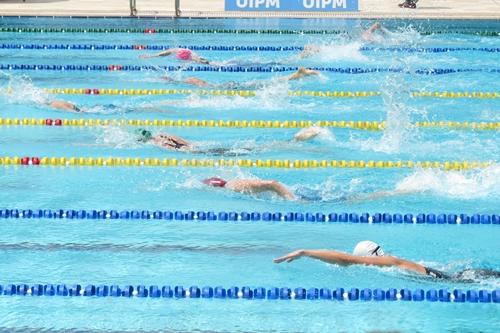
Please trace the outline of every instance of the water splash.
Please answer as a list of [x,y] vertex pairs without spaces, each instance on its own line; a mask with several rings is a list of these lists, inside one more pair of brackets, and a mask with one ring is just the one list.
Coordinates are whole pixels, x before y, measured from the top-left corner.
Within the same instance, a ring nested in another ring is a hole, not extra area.
[[466,172],[454,171],[446,171],[434,169],[419,169],[396,184],[395,190],[405,192],[419,192],[430,191],[439,195],[453,198],[466,199],[473,199],[500,196],[500,165],[496,164],[484,169]]
[[123,127],[113,126],[107,126],[102,128],[102,130],[97,135],[95,143],[99,145],[120,149],[128,148],[129,149],[134,149],[143,146],[137,142],[137,136],[129,131],[125,130]]
[[48,103],[51,99],[48,94],[42,89],[36,87],[33,83],[30,77],[24,75],[18,76],[3,73],[8,77],[8,82],[6,86],[1,89],[1,95],[3,95],[8,103],[15,104],[22,104],[31,103],[43,105]]

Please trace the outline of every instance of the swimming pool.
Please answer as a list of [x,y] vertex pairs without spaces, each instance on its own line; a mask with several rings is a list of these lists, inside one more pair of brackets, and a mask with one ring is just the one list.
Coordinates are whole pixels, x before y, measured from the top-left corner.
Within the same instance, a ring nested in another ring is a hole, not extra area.
[[[500,31],[498,21],[382,22],[392,32],[383,40],[365,44],[358,37],[369,22],[350,20],[168,20],[3,18],[0,22],[2,156],[16,162],[15,157],[48,158],[45,163],[62,166],[2,165],[0,177],[1,240],[1,283],[8,291],[8,285],[63,284],[135,286],[192,286],[269,288],[350,288],[429,290],[498,290],[498,279],[461,283],[420,278],[394,270],[359,267],[344,268],[303,259],[290,265],[273,265],[272,259],[297,248],[332,248],[350,252],[358,241],[372,239],[383,245],[385,251],[447,272],[476,267],[499,270],[498,226],[486,223],[455,225],[458,214],[490,216],[497,224],[499,203],[498,68],[499,41],[491,32]],[[497,303],[411,301],[271,300],[115,297],[27,297],[2,295],[0,327],[6,331],[195,331],[465,331],[491,331],[499,325]],[[290,202],[270,195],[249,196],[204,186],[200,180],[207,177],[276,179],[297,192],[305,188],[314,194],[315,201]],[[137,142],[136,128],[179,135],[196,143],[201,150],[224,147],[231,153],[224,156],[167,151]],[[185,73],[174,69],[182,63],[171,58],[138,59],[147,46],[180,46],[196,46],[198,53],[222,66],[187,65]],[[317,139],[300,143],[291,140],[303,121],[330,125]],[[332,213],[371,213],[370,223],[316,222]],[[279,79],[300,66],[323,68],[321,77],[289,82]],[[51,109],[44,102],[57,98],[75,103],[87,113],[72,113]],[[403,190],[411,193],[373,200],[344,200],[379,191]],[[163,79],[165,74],[178,81],[194,75],[216,86],[199,88]],[[306,60],[294,58],[305,44],[321,45],[319,54]],[[356,129],[348,122],[385,122],[384,128]],[[109,157],[129,159],[131,166],[102,166]],[[287,212],[301,213],[312,222],[287,222]],[[41,210],[48,218],[15,218],[15,208],[24,215]],[[130,125],[94,126],[97,121],[134,120]],[[32,28],[60,28],[66,32],[27,32]],[[426,168],[426,161],[449,163],[445,168]],[[202,220],[200,212],[215,212],[218,220]],[[155,159],[169,159],[168,166],[147,166]],[[63,126],[32,126],[41,122],[60,120]],[[167,121],[163,126],[145,125],[135,120]],[[431,214],[446,214],[444,223],[432,223]],[[412,214],[411,223],[397,223],[399,215]],[[252,161],[242,166],[217,166],[239,160]],[[76,29],[110,29],[106,32],[67,32]],[[241,85],[236,92],[223,85],[232,81]],[[210,125],[210,120],[234,121],[221,126]],[[79,165],[79,158],[92,158],[91,166]],[[258,222],[241,212],[261,214]],[[86,219],[69,217],[83,209]],[[232,29],[274,30],[244,33]],[[114,220],[114,211],[130,213]],[[425,214],[425,223],[417,223],[417,214]],[[209,29],[205,34],[181,29]],[[57,89],[65,94],[52,94],[44,88]],[[256,91],[246,86],[248,82],[259,85]],[[92,219],[102,211],[107,219]],[[310,33],[325,30],[346,33]],[[133,32],[116,32],[111,29],[129,29]],[[11,27],[18,27],[18,32],[3,31]],[[132,219],[136,211],[145,217]]]

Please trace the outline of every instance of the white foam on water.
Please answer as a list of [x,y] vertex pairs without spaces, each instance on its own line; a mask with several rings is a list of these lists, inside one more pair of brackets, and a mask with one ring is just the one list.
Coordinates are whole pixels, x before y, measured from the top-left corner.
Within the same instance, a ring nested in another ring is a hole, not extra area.
[[132,149],[142,147],[141,143],[137,142],[137,135],[136,135],[123,127],[117,126],[106,126],[101,129],[97,135],[95,143],[99,145],[121,149],[127,148]]
[[414,172],[397,183],[395,187],[395,191],[412,192],[420,192],[429,191],[439,195],[452,198],[467,199],[473,199],[491,197],[498,197],[500,194],[500,165],[495,164],[484,169],[464,172],[465,171],[446,171],[435,169],[419,169]]
[[8,82],[6,86],[1,90],[1,95],[3,95],[8,103],[17,104],[23,104],[30,103],[42,105],[48,103],[51,99],[49,94],[42,89],[36,87],[28,76],[22,75],[23,76],[18,76],[7,74],[3,74],[8,77]]
[[319,45],[319,50],[318,54],[316,58],[322,62],[328,62],[342,60],[354,61],[365,62],[369,60],[360,50],[364,43],[358,41],[342,44],[340,44],[337,42],[327,44]]

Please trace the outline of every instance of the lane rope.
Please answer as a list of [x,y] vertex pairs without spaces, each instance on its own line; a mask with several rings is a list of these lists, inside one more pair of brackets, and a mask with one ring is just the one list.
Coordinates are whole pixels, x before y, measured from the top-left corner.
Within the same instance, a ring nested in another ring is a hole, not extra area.
[[267,289],[263,287],[254,288],[249,286],[225,288],[221,286],[213,287],[209,286],[199,287],[195,285],[186,288],[181,285],[174,286],[166,285],[162,286],[154,285],[147,286],[143,285],[127,285],[123,286],[113,285],[96,285],[90,284],[83,287],[79,284],[68,285],[64,284],[18,284],[8,284],[0,287],[1,294],[7,296],[41,296],[84,297],[122,297],[182,299],[193,298],[214,299],[277,300],[325,300],[348,301],[410,301],[419,302],[424,301],[446,303],[500,303],[500,289],[490,290],[469,290],[455,289],[450,292],[448,289],[414,289],[416,290],[390,288],[386,289],[378,288],[371,289],[367,288],[362,289],[354,288],[347,289],[341,288],[304,288],[272,287]]
[[[274,52],[279,51],[303,51],[305,47],[299,46],[268,46],[238,45],[159,45],[133,44],[0,44],[0,49],[35,50],[83,50],[100,51],[123,50],[165,50],[171,48],[183,48],[195,51],[270,51]],[[460,52],[464,51],[496,53],[500,52],[500,48],[488,47],[457,47],[453,48],[449,47],[390,47],[361,47],[359,51],[392,52],[421,53],[439,53]]]
[[336,213],[269,212],[248,212],[222,211],[217,213],[213,211],[174,211],[124,210],[120,211],[114,210],[96,210],[30,209],[0,209],[0,218],[7,219],[74,219],[107,220],[151,220],[178,221],[206,221],[259,222],[297,222],[320,223],[352,223],[385,224],[439,224],[446,225],[469,224],[500,224],[500,214],[448,214],[420,213],[416,214],[386,213]]
[[[167,127],[197,127],[240,128],[266,128],[270,129],[283,128],[305,128],[313,126],[328,128],[341,128],[376,131],[384,130],[386,126],[386,121],[367,121],[321,120],[317,121],[293,120],[219,120],[152,119],[101,119],[97,118],[91,119],[84,118],[74,119],[26,118],[0,118],[0,126],[32,126],[79,127],[120,126],[146,127],[144,126]],[[479,122],[435,121],[431,122],[425,121],[420,121],[410,124],[414,128],[436,129],[440,128],[455,129],[490,130],[500,130],[500,122]]]
[[[216,89],[127,89],[105,88],[45,88],[44,91],[51,94],[82,95],[187,95],[196,94],[200,95],[223,96],[255,97],[260,92],[257,90],[236,90],[228,89],[224,90]],[[311,97],[334,98],[361,98],[381,96],[383,92],[377,91],[347,91],[311,90],[288,90],[288,96],[295,97]],[[412,97],[447,98],[454,98],[495,99],[500,98],[500,92],[490,91],[426,91],[414,91],[408,93]],[[13,93],[12,89],[7,88],[6,93]]]
[[[253,73],[258,72],[275,73],[297,71],[300,67],[292,66],[226,66],[222,67],[218,66],[166,66],[109,64],[101,65],[80,65],[70,64],[60,65],[30,64],[0,64],[0,70],[46,71],[132,71],[163,71],[168,72],[173,71],[196,72],[248,72]],[[398,73],[424,75],[440,75],[458,73],[500,73],[500,68],[426,68],[409,71],[403,68],[387,68],[333,67],[310,67],[309,69],[326,72],[345,74],[391,73]]]
[[[289,35],[323,35],[327,34],[331,35],[346,34],[350,33],[345,30],[305,30],[283,29],[185,29],[151,28],[70,28],[69,27],[61,28],[50,27],[46,28],[16,27],[0,27],[0,32],[23,33],[135,33],[154,34],[158,33],[163,34],[237,34],[266,34]],[[482,30],[448,29],[444,30],[423,31],[419,32],[422,35],[447,34],[461,34],[481,36],[492,36],[490,37],[500,36],[500,31]]]
[[468,170],[486,168],[497,163],[493,161],[418,161],[358,160],[293,160],[271,159],[262,160],[242,159],[187,159],[165,158],[115,157],[43,157],[38,156],[32,157],[5,156],[0,158],[0,165],[5,166],[47,166],[70,167],[82,166],[89,167],[194,167],[203,168],[226,167],[259,168],[298,169],[311,168],[315,169],[336,168],[357,168],[394,169],[435,168],[448,171],[453,170]]

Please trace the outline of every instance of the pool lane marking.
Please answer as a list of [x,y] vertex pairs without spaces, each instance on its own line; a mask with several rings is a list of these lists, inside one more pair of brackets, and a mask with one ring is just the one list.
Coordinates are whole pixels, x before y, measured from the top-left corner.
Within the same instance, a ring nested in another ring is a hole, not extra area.
[[[350,34],[347,30],[320,29],[316,30],[306,29],[249,29],[179,29],[157,28],[153,27],[145,28],[92,28],[68,27],[58,28],[52,27],[42,28],[20,27],[0,27],[0,32],[15,33],[107,33],[141,33],[149,35],[153,35],[158,33],[163,34],[255,34],[292,35],[322,35],[331,34],[335,35],[342,34]],[[482,36],[489,36],[493,37],[500,36],[500,31],[484,30],[470,29],[466,30],[459,28],[449,28],[441,30],[424,30],[417,33],[422,35],[445,34],[460,34]]]
[[456,224],[500,224],[500,214],[476,214],[430,213],[372,213],[352,213],[343,212],[339,213],[333,212],[328,213],[316,212],[271,212],[267,211],[261,212],[252,212],[218,211],[220,212],[197,210],[199,211],[161,210],[152,211],[146,210],[117,210],[51,209],[12,209],[0,209],[0,218],[7,219],[73,219],[106,220],[146,220],[183,221],[201,221],[266,222],[287,222],[332,223],[393,224]]
[[[179,65],[175,66],[131,65],[115,64],[95,64],[91,65],[73,64],[66,64],[60,65],[50,64],[0,64],[0,70],[41,71],[125,71],[133,72],[142,71],[163,71],[167,72],[174,71],[197,72],[254,73],[276,73],[296,71],[300,68],[296,66],[282,66],[280,65],[268,66],[257,65],[253,66],[244,66],[240,65],[228,66],[211,66],[207,65],[203,66],[183,66]],[[500,73],[500,68],[426,68],[411,70],[401,67],[372,67],[368,68],[354,67],[309,67],[309,69],[318,71],[342,74],[352,74],[357,75],[362,74],[385,73],[395,73],[425,75],[441,75],[459,73],[491,73],[495,74]]]
[[0,160],[0,166],[44,166],[75,167],[79,166],[92,167],[188,167],[207,168],[230,167],[255,168],[300,169],[310,169],[351,168],[362,169],[366,168],[377,169],[399,169],[430,168],[451,171],[482,169],[497,164],[497,161],[416,161],[394,160],[308,160],[256,159],[213,159],[209,158],[205,159],[150,158],[132,157],[61,157],[37,156],[33,157],[3,156]]
[[[203,89],[127,89],[105,88],[45,88],[44,91],[51,94],[82,95],[146,95],[189,95],[194,94],[216,96],[229,96],[254,97],[259,94],[259,90],[235,90]],[[492,91],[414,91],[408,93],[409,97],[442,98],[455,99],[463,98],[476,99],[495,99],[500,98],[500,92]],[[288,90],[288,96],[293,97],[308,97],[331,98],[364,98],[381,96],[384,94],[379,91],[341,91],[319,90]],[[9,93],[15,92],[11,89],[5,91]]]
[[[384,130],[387,122],[371,121],[321,120],[316,121],[294,120],[217,120],[153,119],[101,119],[95,118],[63,119],[41,118],[0,118],[0,126],[16,126],[25,127],[32,126],[79,127],[121,126],[142,127],[148,126],[161,127],[189,127],[212,128],[258,128],[269,129],[292,128],[305,128],[314,126],[328,128],[340,128],[361,130],[376,131]],[[435,129],[480,130],[500,130],[500,122],[481,122],[469,121],[465,122],[449,121],[421,121],[410,124],[414,128]]]
[[[250,45],[172,45],[140,44],[7,44],[0,44],[0,49],[35,50],[66,50],[89,51],[105,51],[128,50],[136,51],[145,50],[165,50],[171,48],[184,48],[196,51],[254,51],[275,52],[286,51],[301,51],[305,48],[302,46],[295,46],[289,45],[285,46],[265,45],[260,46]],[[402,47],[361,47],[359,51],[392,52],[421,53],[444,53],[466,51],[495,53],[500,52],[500,48],[488,47]]]

